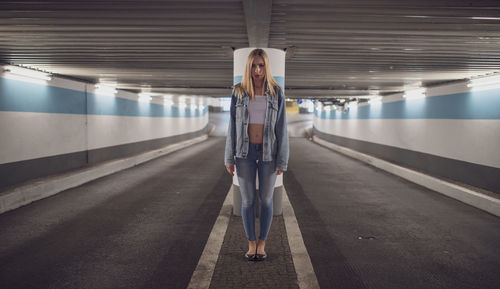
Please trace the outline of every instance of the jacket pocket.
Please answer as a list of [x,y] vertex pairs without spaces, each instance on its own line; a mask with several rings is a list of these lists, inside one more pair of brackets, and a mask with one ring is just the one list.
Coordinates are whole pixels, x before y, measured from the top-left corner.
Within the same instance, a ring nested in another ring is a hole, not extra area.
[[236,111],[236,124],[237,126],[241,124],[244,121],[245,117],[245,113],[246,105],[244,104],[237,104],[235,105]]
[[268,101],[268,105],[269,109],[268,111],[270,118],[270,127],[274,129],[276,123],[278,111],[278,106],[277,102]]

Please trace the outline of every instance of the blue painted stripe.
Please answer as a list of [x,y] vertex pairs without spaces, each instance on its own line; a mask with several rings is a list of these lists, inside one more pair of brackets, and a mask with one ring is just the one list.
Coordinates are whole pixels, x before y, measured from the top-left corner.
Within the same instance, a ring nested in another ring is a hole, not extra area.
[[233,79],[233,85],[235,85],[242,82],[242,77],[241,75],[239,76],[234,76]]
[[[281,76],[273,76],[276,81],[284,90],[284,84],[285,84],[284,80],[285,78]],[[234,76],[233,79],[233,85],[235,85],[242,82],[242,76],[240,75],[238,76]]]
[[407,99],[400,101],[384,103],[372,104],[351,109],[346,112],[340,112],[335,110],[318,112],[315,108],[315,116],[325,119],[500,119],[500,89],[492,89],[494,90],[474,91],[470,92],[435,96],[418,99]]
[[280,76],[273,76],[276,81],[276,83],[277,81],[279,85],[284,89],[285,87],[284,77]]
[[133,100],[121,98],[109,95],[102,95],[89,93],[63,88],[44,85],[8,79],[0,78],[0,111],[32,112],[49,113],[79,114],[100,115],[129,116],[154,117],[197,117],[205,115],[208,111],[208,106],[201,110],[187,107],[181,110],[178,106],[168,106],[147,102],[140,102]]
[[56,87],[9,79],[0,78],[0,111],[6,111],[29,112],[54,113],[79,114],[85,114],[85,93],[83,92]]

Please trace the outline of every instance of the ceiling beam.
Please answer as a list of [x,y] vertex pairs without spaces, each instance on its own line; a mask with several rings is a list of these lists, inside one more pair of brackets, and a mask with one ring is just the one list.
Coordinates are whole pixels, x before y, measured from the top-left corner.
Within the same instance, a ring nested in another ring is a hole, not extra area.
[[270,26],[271,21],[272,1],[270,0],[243,0],[243,4],[244,12],[246,20],[247,34],[248,35],[249,47],[260,47],[264,48],[268,47]]

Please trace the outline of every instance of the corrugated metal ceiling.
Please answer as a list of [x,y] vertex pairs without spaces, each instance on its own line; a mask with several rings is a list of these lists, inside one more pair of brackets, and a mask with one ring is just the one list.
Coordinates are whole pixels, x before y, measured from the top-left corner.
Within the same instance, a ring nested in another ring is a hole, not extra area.
[[[243,2],[239,0],[215,1],[1,1],[0,6],[0,61],[4,63],[29,65],[58,74],[91,81],[116,81],[119,88],[139,91],[146,86],[159,93],[179,93],[218,96],[229,95],[232,82],[232,48],[248,47],[249,43]],[[290,58],[286,62],[286,92],[289,97],[345,97],[365,95],[372,91],[388,94],[403,90],[403,86],[417,82],[429,85],[466,78],[470,76],[500,71],[500,1],[446,1],[440,0],[404,1],[345,1],[273,0],[268,38],[269,47],[288,50]]]

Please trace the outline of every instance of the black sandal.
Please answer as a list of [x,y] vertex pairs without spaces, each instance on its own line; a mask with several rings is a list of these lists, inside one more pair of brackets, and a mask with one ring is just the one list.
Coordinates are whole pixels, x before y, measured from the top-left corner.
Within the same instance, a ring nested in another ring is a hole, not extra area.
[[256,256],[256,254],[250,254],[250,255],[247,253],[245,253],[245,257],[248,261],[252,261],[255,260]]
[[267,258],[267,254],[255,254],[255,260],[258,261],[263,261]]

